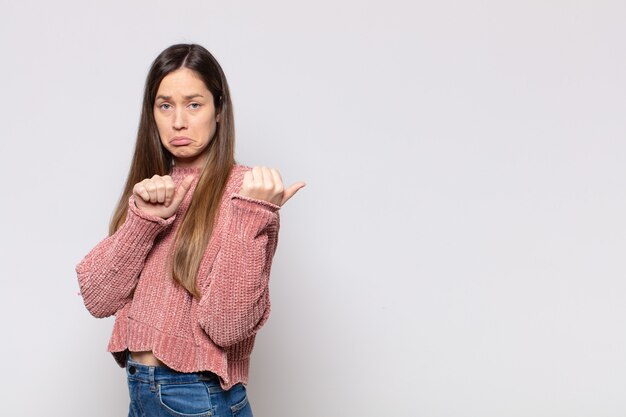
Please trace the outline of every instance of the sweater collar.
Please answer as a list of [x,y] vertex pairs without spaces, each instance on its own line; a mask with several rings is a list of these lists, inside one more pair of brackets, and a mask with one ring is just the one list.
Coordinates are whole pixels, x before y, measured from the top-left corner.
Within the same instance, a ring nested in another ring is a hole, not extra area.
[[183,167],[173,166],[171,170],[171,174],[169,174],[173,177],[183,177],[192,174],[198,176],[203,168],[197,167]]

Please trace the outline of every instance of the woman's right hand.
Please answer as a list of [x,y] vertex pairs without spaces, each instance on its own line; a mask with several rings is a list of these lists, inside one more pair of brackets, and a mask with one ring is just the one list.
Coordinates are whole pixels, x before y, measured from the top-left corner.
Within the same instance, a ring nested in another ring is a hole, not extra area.
[[194,175],[189,175],[184,178],[177,188],[169,175],[162,176],[154,175],[152,178],[146,179],[136,184],[133,188],[133,193],[136,206],[143,212],[147,214],[157,216],[166,219],[173,215],[189,190],[194,179]]

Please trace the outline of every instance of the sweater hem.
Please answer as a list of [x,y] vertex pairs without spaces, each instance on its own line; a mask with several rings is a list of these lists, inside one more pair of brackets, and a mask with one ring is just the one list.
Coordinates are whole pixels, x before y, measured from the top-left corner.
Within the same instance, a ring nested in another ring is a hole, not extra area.
[[135,320],[124,312],[120,310],[121,315],[117,316],[112,335],[107,349],[121,368],[125,368],[127,363],[128,351],[150,351],[160,360],[171,369],[186,373],[208,371],[215,373],[219,378],[221,387],[226,391],[239,382],[248,384],[249,357],[238,360],[229,360],[226,353],[221,349],[217,355],[214,347],[209,350],[198,344],[193,340],[163,332],[152,326]]

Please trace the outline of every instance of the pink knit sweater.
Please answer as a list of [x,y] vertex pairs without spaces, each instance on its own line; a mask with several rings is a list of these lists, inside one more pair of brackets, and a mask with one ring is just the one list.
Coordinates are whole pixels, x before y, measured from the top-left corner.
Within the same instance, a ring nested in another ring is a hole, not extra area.
[[121,368],[126,366],[126,349],[133,351],[151,350],[156,357],[173,369],[183,372],[211,371],[218,375],[223,388],[228,389],[238,382],[247,383],[250,357],[256,333],[267,320],[270,310],[269,290],[268,286],[271,264],[278,240],[280,205],[239,195],[244,173],[249,167],[234,165],[229,177],[213,233],[205,252],[197,278],[197,287],[202,295],[199,301],[172,279],[168,258],[176,231],[189,206],[201,169],[173,167],[171,175],[177,187],[186,175],[193,174],[195,178],[190,189],[174,215],[167,219],[149,215],[137,208],[131,195],[127,219],[117,231],[97,244],[76,267],[80,292],[87,310],[97,318],[116,316],[108,348]]

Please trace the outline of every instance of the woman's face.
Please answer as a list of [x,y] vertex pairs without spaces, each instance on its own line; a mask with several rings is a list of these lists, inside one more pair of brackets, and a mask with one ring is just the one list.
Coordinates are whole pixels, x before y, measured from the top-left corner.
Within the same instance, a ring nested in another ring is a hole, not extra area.
[[208,146],[216,131],[216,121],[219,121],[219,114],[216,117],[212,94],[195,71],[183,67],[165,76],[159,86],[155,101],[154,116],[162,145],[173,155],[176,166],[185,167],[202,167],[206,159]]

